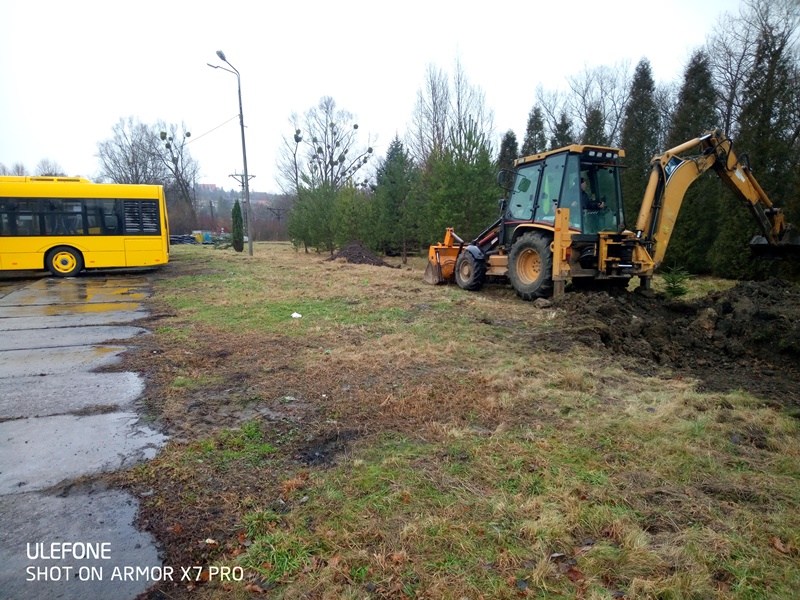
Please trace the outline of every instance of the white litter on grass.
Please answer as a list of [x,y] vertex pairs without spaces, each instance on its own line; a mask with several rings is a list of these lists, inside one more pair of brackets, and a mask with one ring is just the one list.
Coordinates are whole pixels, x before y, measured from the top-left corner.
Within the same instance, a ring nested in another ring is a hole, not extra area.
[[297,319],[302,317],[302,315],[296,312],[295,312],[293,313],[292,313],[291,317]]

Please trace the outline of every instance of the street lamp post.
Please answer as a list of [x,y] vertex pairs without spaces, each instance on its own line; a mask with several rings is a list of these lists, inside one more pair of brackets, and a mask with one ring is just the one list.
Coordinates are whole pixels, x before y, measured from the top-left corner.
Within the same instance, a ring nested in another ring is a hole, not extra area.
[[253,215],[250,199],[249,188],[249,181],[246,152],[245,137],[245,130],[244,126],[242,104],[241,83],[239,71],[228,62],[223,52],[219,50],[215,52],[221,60],[230,66],[232,70],[226,68],[218,65],[214,65],[207,63],[210,67],[223,70],[237,75],[239,107],[239,111],[241,134],[244,171],[244,187],[247,221],[248,251],[250,256],[253,256],[253,235],[252,231]]

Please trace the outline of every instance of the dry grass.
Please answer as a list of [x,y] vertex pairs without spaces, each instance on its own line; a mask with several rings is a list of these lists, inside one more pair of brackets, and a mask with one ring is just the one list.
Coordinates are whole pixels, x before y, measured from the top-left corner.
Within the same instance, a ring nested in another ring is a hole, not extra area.
[[[622,591],[630,598],[789,598],[800,582],[795,566],[800,545],[797,422],[758,398],[742,393],[701,393],[695,380],[653,367],[654,376],[637,375],[626,358],[569,341],[564,311],[520,302],[507,287],[491,285],[474,295],[452,287],[426,287],[421,281],[422,261],[400,270],[323,261],[321,256],[296,253],[287,245],[257,244],[255,258],[203,248],[180,247],[156,280],[149,335],[124,366],[148,373],[147,407],[174,439],[154,461],[127,474],[125,484],[144,493],[141,521],[165,543],[168,564],[247,564],[247,580],[168,590],[170,597],[247,597],[254,593],[290,598],[469,598],[562,597],[605,598]],[[213,550],[196,543],[210,536],[221,543]]]

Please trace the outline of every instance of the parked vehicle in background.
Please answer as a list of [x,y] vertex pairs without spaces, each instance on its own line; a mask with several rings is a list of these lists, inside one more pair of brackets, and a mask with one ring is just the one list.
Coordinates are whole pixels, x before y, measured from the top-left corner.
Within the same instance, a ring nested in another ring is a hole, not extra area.
[[0,176],[0,270],[48,270],[55,276],[72,277],[84,269],[157,266],[167,263],[169,258],[169,228],[163,188],[157,185],[99,184],[83,178]]

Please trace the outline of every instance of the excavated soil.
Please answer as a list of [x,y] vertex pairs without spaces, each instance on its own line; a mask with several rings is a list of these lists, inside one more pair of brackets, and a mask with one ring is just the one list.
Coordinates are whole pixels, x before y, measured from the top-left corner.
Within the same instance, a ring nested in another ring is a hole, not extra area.
[[690,301],[672,300],[661,294],[632,292],[613,293],[601,292],[569,293],[554,304],[568,313],[568,336],[574,343],[607,350],[641,374],[650,375],[668,370],[696,378],[701,382],[700,389],[707,391],[744,390],[769,402],[795,410],[800,404],[800,287],[783,280],[772,280],[764,282],[741,282],[729,290],[713,292],[703,298]]
[[333,261],[335,260],[344,261],[351,264],[360,264],[378,266],[383,266],[393,268],[399,268],[399,265],[395,266],[387,263],[366,248],[359,241],[352,241],[325,261]]

